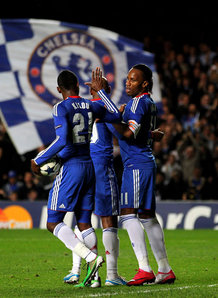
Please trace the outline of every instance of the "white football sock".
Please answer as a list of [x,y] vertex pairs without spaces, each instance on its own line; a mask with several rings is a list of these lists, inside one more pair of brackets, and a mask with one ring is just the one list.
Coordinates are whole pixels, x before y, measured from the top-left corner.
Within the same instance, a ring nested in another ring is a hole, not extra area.
[[[79,274],[80,276],[81,270],[81,264],[82,258],[79,256],[74,252],[72,252],[72,257],[73,263],[71,272],[75,274]],[[74,232],[78,238],[81,242],[85,242],[83,240],[82,234],[78,228],[76,224],[74,231]]]
[[168,262],[167,255],[165,247],[164,236],[163,231],[156,217],[154,218],[144,219],[140,219],[141,222],[147,234],[151,248],[152,250],[158,265],[158,271],[166,273],[170,271],[171,269]]
[[139,268],[145,271],[150,272],[152,271],[150,266],[149,263],[147,251],[146,247],[145,236],[144,231],[139,220],[135,214],[127,214],[129,215],[124,215],[120,216],[120,221],[122,222],[123,226],[127,231],[134,251],[137,259],[138,260]]
[[85,244],[80,241],[72,230],[72,229],[68,227],[65,223],[59,223],[55,228],[53,232],[53,234],[63,242],[67,248],[73,251],[88,262],[94,261],[93,260],[97,257],[95,256],[98,256],[85,246]]
[[118,277],[117,266],[117,261],[119,254],[119,239],[117,235],[117,230],[119,229],[112,227],[107,228],[103,229],[102,239],[105,249],[106,257],[107,275],[107,279],[114,279]]
[[[90,250],[96,254],[97,254],[97,239],[94,228],[91,227],[91,228],[84,230],[81,232],[83,239],[83,240],[85,244]],[[99,275],[97,270],[97,272],[95,274],[94,279],[96,279],[97,280]]]
[[94,228],[91,227],[91,228],[81,231],[82,236],[83,240],[83,241],[88,248],[92,251],[97,254],[97,239]]

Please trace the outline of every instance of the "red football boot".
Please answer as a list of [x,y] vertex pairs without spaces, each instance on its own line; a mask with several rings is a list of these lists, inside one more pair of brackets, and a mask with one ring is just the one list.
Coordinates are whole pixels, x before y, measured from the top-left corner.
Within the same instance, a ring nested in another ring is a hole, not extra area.
[[137,273],[134,277],[133,279],[132,279],[128,282],[127,283],[128,286],[133,286],[131,285],[136,286],[143,285],[145,283],[151,283],[155,281],[155,276],[152,270],[152,272],[147,272],[143,270],[139,269]]
[[156,276],[155,283],[156,284],[164,284],[168,283],[166,284],[174,283],[174,282],[176,278],[176,277],[173,271],[171,269],[168,273],[158,272]]

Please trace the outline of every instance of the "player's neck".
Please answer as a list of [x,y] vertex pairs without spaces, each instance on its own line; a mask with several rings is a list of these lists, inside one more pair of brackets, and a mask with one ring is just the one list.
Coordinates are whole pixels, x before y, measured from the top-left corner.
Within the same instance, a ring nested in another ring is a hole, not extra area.
[[96,94],[93,94],[93,99],[99,99],[99,97],[98,93],[94,93]]
[[70,91],[63,92],[62,94],[64,99],[65,99],[69,97],[78,96],[78,93],[73,91],[74,90],[70,90]]
[[136,98],[141,96],[144,95],[148,95],[150,94],[146,91],[147,92],[141,92],[137,95],[131,98]]

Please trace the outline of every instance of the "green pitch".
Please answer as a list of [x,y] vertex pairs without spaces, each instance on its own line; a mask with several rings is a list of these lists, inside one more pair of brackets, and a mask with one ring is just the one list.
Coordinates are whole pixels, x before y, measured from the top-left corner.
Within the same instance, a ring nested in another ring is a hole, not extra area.
[[[71,268],[72,264],[72,260],[71,253],[60,241],[47,231],[35,229],[33,230],[0,230],[0,297],[100,297],[209,297],[218,297],[218,231],[208,230],[201,230],[187,231],[181,230],[169,231],[165,231],[165,240],[170,263],[177,277],[176,282],[172,285],[154,285],[135,287],[120,286],[112,287],[108,287],[104,286],[105,274],[105,263],[100,270],[100,274],[103,284],[102,288],[93,289],[89,288],[76,289],[71,285],[63,284],[63,278]],[[137,267],[137,263],[126,231],[119,230],[120,246],[119,269],[119,274],[129,280],[135,275]],[[101,230],[97,230],[99,253],[105,256],[101,239],[102,235]],[[157,272],[157,267],[149,246],[148,248],[150,262],[155,273]],[[85,273],[85,267],[81,276],[84,277]]]

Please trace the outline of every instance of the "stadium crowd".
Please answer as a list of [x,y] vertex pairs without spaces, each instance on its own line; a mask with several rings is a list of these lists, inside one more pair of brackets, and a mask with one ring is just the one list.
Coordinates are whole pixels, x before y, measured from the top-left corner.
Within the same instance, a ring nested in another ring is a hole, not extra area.
[[[156,188],[157,200],[218,200],[218,125],[217,121],[218,109],[218,48],[204,42],[194,45],[187,43],[181,46],[175,45],[169,40],[159,37],[153,40],[147,35],[144,40],[144,50],[155,53],[156,67],[159,77],[162,96],[157,125],[166,134],[162,140],[153,144],[153,152],[155,156],[157,165]],[[2,122],[0,120],[0,200],[9,200],[14,201],[23,199],[32,201],[40,199],[47,199],[48,193],[53,179],[46,177],[35,177],[30,170],[30,159],[36,156],[36,151],[19,156],[9,138]],[[122,164],[117,143],[114,139],[114,161],[119,183],[121,184]]]

